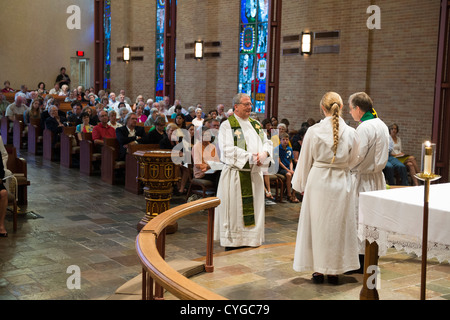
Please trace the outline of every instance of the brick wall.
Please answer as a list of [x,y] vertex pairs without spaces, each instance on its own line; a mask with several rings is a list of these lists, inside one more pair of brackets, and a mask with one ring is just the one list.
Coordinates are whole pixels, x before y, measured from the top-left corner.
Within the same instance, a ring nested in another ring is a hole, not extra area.
[[[314,46],[339,45],[339,53],[315,54],[310,56],[292,55],[281,55],[278,118],[289,118],[293,130],[309,117],[320,119],[319,102],[324,93],[332,90],[341,94],[345,104],[343,118],[353,126],[357,126],[348,113],[347,99],[355,91],[365,91],[370,94],[381,117],[388,125],[396,122],[399,126],[405,152],[420,157],[420,146],[423,140],[430,138],[431,133],[440,0],[400,0],[396,1],[378,0],[351,0],[343,1],[324,0],[282,1],[281,49],[298,48],[299,42],[283,41],[285,36],[300,35],[303,30],[320,31],[340,31],[338,39],[318,39],[314,41]],[[220,102],[231,108],[231,100],[237,89],[238,71],[239,21],[239,1],[211,0],[184,0],[178,2],[177,15],[177,65],[176,98],[181,100],[183,106],[187,107],[202,102],[207,111],[212,109]],[[139,94],[143,94],[146,98],[154,96],[154,76],[155,2],[143,0],[114,0],[112,6],[112,90],[125,88],[132,101]],[[201,61],[185,58],[186,54],[193,53],[193,49],[186,49],[185,45],[196,40],[221,41],[221,46],[217,48],[205,48],[205,52],[220,52],[220,58],[206,58]],[[134,46],[144,46],[144,61],[133,61],[126,65],[122,62],[117,62],[117,48],[127,44]],[[365,23],[371,15],[365,12],[370,5],[378,5],[381,10],[381,30],[369,30]]]

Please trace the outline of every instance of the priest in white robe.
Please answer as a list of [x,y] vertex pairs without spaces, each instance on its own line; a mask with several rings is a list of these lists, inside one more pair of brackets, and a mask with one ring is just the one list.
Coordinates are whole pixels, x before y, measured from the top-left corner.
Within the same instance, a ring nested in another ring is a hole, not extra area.
[[220,157],[224,165],[218,185],[217,196],[221,201],[215,212],[215,240],[220,240],[220,245],[229,249],[247,246],[252,247],[260,246],[264,241],[265,207],[263,171],[271,161],[273,149],[271,141],[267,137],[259,122],[250,118],[252,107],[251,98],[246,94],[239,93],[233,98],[234,114],[221,124],[219,131],[219,147],[221,151]]
[[[349,101],[349,111],[355,121],[361,122],[356,129],[360,140],[359,157],[357,165],[351,170],[356,190],[356,197],[355,206],[358,222],[359,193],[386,189],[386,183],[383,171],[388,160],[389,148],[389,130],[385,123],[379,118],[373,107],[373,101],[365,92],[359,92],[350,96]],[[363,274],[363,256],[365,249],[365,241],[360,239],[359,245],[361,269],[357,271]]]

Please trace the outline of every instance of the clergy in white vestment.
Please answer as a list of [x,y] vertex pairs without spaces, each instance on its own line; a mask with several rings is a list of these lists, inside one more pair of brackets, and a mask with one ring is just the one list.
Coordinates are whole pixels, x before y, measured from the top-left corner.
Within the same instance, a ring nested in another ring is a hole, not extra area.
[[[355,121],[361,122],[356,129],[360,140],[359,159],[357,165],[351,170],[354,183],[356,187],[356,199],[355,203],[357,219],[358,222],[359,193],[386,189],[386,183],[383,171],[388,160],[389,148],[389,130],[385,123],[379,118],[373,107],[373,101],[365,92],[359,92],[349,96],[349,111]],[[360,259],[361,269],[363,266],[363,256],[365,249],[365,241],[360,241]],[[358,272],[363,273],[362,269]]]
[[297,166],[292,179],[292,186],[294,190],[304,194],[301,207],[293,266],[294,270],[301,272],[306,271],[313,271],[313,282],[320,283],[324,281],[324,275],[328,275],[328,282],[337,283],[337,275],[359,268],[356,217],[354,204],[355,198],[355,190],[352,182],[350,170],[358,160],[359,141],[356,130],[347,125],[340,116],[343,105],[341,97],[336,92],[328,92],[321,100],[320,105],[326,117],[318,123],[308,128],[304,138]]
[[271,160],[273,149],[271,141],[267,137],[259,123],[249,117],[252,109],[251,98],[246,94],[239,93],[233,98],[234,114],[221,124],[219,131],[219,138],[220,158],[224,165],[218,185],[217,196],[221,201],[215,212],[215,240],[220,240],[220,245],[228,249],[246,246],[253,247],[260,246],[264,241],[265,208],[263,170]]

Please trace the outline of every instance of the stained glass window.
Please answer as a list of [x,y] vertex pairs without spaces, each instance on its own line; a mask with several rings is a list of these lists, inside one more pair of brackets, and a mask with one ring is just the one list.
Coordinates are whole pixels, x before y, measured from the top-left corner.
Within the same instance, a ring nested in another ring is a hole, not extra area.
[[104,27],[104,64],[105,62],[104,69],[104,77],[103,89],[107,89],[110,82],[111,76],[111,55],[110,57],[111,51],[111,0],[105,0],[104,5],[104,15],[103,19]]
[[265,113],[265,106],[267,59],[268,19],[268,0],[241,0],[240,23],[239,69],[238,90],[251,96],[253,105],[253,111],[259,113]]
[[165,0],[157,0],[156,17],[156,40],[155,44],[156,50],[155,83],[155,101],[161,101],[163,98],[163,94],[164,62],[164,37],[165,15]]

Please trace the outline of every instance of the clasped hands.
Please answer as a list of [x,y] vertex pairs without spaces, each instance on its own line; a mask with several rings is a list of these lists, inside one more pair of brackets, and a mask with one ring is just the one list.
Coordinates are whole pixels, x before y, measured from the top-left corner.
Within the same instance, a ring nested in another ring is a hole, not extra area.
[[263,165],[265,161],[268,157],[269,156],[267,152],[261,152],[263,153],[258,153],[252,154],[252,160],[255,165],[255,162],[257,166],[261,166]]

